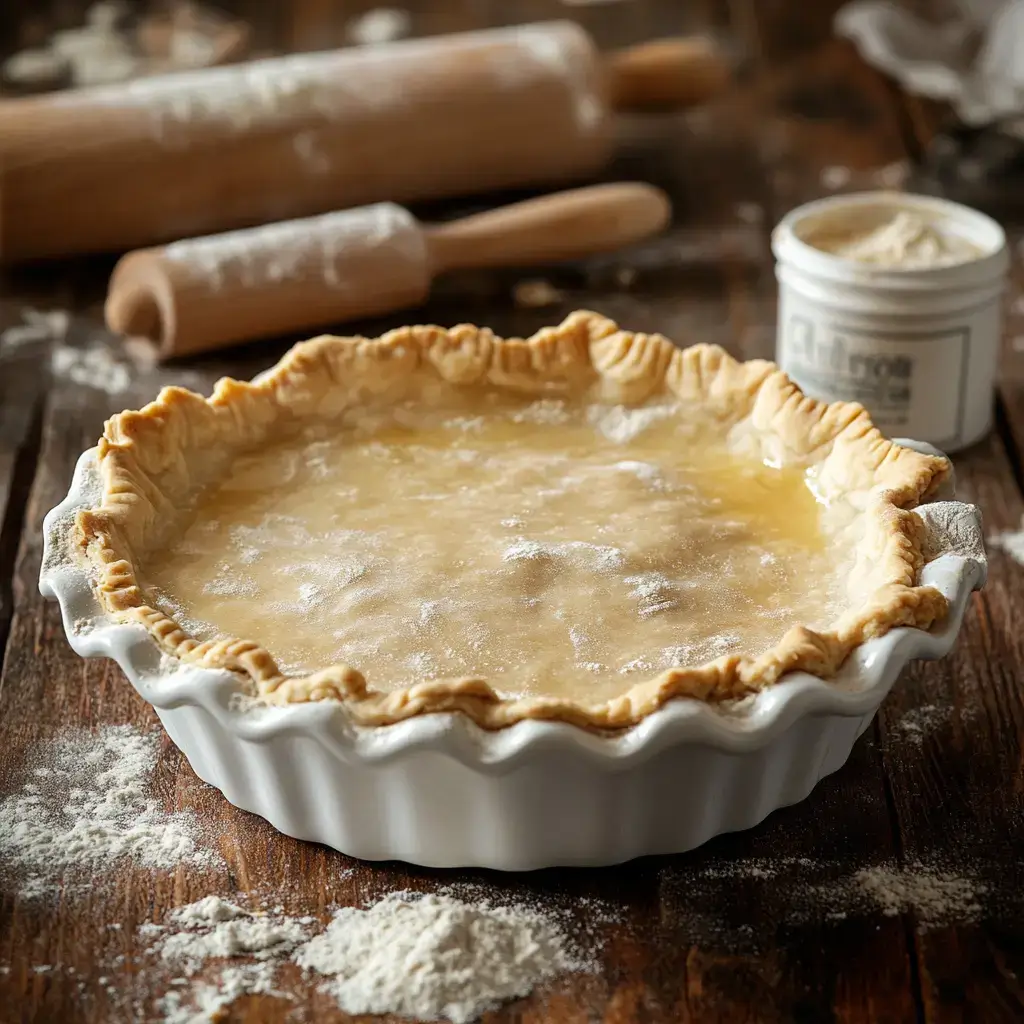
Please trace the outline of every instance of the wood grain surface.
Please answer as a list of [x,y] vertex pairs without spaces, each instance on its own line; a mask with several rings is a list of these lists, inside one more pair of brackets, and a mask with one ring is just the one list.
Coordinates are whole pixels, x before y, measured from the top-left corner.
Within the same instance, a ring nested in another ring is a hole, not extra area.
[[[276,902],[292,913],[318,915],[398,889],[476,882],[499,901],[533,900],[564,910],[576,929],[600,939],[600,973],[564,978],[485,1018],[491,1024],[518,1022],[653,1024],[686,1021],[998,1022],[1024,1020],[1024,771],[1020,749],[1024,718],[1024,566],[993,550],[989,585],[974,598],[955,651],[943,661],[911,666],[846,764],[798,806],[778,811],[752,831],[720,837],[688,855],[651,858],[607,870],[542,871],[525,875],[430,871],[397,864],[362,864],[322,847],[288,839],[199,781],[165,738],[154,787],[165,808],[195,810],[225,862],[218,870],[145,871],[121,861],[87,894],[27,902],[0,873],[0,1021],[97,1022],[155,1020],[153,1002],[167,982],[135,936],[136,927],[206,893]],[[828,39],[833,2],[810,5],[793,0],[634,0],[569,7],[553,0],[406,3],[421,34],[570,14],[584,22],[605,46],[701,27],[723,34],[743,57],[734,90],[711,107],[683,114],[622,118],[619,157],[604,177],[645,179],[668,189],[676,204],[675,224],[665,236],[619,253],[544,271],[563,298],[548,308],[517,308],[511,298],[516,271],[450,273],[415,319],[432,322],[484,321],[500,333],[526,334],[578,307],[594,308],[637,330],[659,330],[680,343],[714,341],[743,356],[771,354],[774,336],[774,283],[768,231],[787,208],[829,191],[888,185],[920,151],[941,119],[867,68],[847,45]],[[111,662],[78,659],[64,638],[57,610],[37,593],[42,515],[64,496],[77,455],[95,442],[107,414],[145,402],[165,382],[205,389],[223,372],[244,378],[272,363],[292,339],[256,344],[217,357],[155,369],[138,368],[101,330],[100,304],[109,261],[76,261],[0,278],[0,329],[18,320],[22,307],[70,309],[69,346],[105,345],[132,372],[129,390],[112,396],[51,373],[48,346],[34,343],[0,355],[0,797],[19,788],[32,746],[66,728],[122,723],[157,729],[156,717]],[[989,532],[1021,528],[1024,432],[1024,309],[1019,301],[1008,316],[997,432],[955,460],[962,494],[982,507]],[[974,880],[981,910],[975,919],[930,925],[911,912],[891,916],[835,897],[858,871],[885,863],[925,866]],[[225,3],[253,21],[260,44],[286,49],[338,44],[348,18],[374,5],[303,0],[289,4]],[[291,999],[252,995],[234,1002],[222,1021],[350,1020],[327,998],[284,969],[280,983]],[[6,50],[41,17],[35,3],[3,4]],[[516,197],[506,194],[416,210],[423,217],[456,216]],[[402,321],[397,317],[355,325],[369,335]],[[1017,261],[1012,299],[1024,294],[1024,271]],[[82,4],[63,4],[58,16],[71,23]]]

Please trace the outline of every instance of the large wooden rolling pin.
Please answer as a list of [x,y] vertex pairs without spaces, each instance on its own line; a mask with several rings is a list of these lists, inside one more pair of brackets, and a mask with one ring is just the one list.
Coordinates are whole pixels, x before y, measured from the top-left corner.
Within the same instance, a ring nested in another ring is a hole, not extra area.
[[13,262],[90,251],[112,251],[384,200],[397,202],[576,178],[598,168],[611,152],[610,110],[655,105],[688,105],[720,90],[729,73],[719,53],[703,39],[662,40],[604,58],[581,27],[569,22],[554,22],[353,49],[305,54],[0,102],[0,261]]
[[670,204],[664,193],[650,185],[623,183],[594,186],[550,195],[443,224],[423,225],[401,206],[385,203],[180,242],[127,254],[118,263],[111,278],[106,306],[107,325],[115,332],[152,340],[161,357],[193,354],[243,340],[288,333],[420,304],[428,295],[433,275],[449,269],[519,265],[571,258],[619,247],[661,230],[670,219]]

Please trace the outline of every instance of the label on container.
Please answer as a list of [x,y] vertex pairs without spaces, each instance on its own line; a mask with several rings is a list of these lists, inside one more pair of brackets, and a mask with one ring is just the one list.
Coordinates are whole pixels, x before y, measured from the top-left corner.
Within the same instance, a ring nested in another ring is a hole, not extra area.
[[875,424],[888,436],[910,436],[941,446],[959,441],[963,433],[967,381],[972,337],[971,324],[936,331],[883,333],[860,331],[820,317],[805,317],[796,309],[786,314],[778,342],[777,363],[809,396],[824,401],[857,401],[866,408]]

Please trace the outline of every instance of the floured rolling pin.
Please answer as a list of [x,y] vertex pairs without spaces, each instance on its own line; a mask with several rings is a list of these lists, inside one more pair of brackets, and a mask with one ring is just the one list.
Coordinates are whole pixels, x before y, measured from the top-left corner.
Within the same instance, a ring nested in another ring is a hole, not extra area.
[[621,183],[592,186],[541,197],[443,224],[421,225],[405,208],[385,203],[184,241],[126,254],[113,270],[106,303],[106,322],[113,332],[152,340],[162,358],[194,354],[244,340],[289,333],[420,304],[427,298],[433,275],[451,269],[522,265],[567,259],[616,248],[660,231],[670,220],[671,208],[665,193],[649,185]]
[[611,110],[693,104],[723,89],[729,71],[719,52],[704,38],[663,40],[603,57],[581,27],[567,21],[264,60],[138,80],[120,85],[0,101],[0,260],[8,263],[88,251],[112,251],[384,200],[398,202],[576,178],[596,170],[611,153]]

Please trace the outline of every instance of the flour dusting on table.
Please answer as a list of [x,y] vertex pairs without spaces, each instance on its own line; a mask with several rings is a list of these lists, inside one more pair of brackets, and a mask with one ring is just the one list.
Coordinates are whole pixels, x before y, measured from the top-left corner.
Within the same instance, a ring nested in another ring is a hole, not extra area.
[[105,727],[95,733],[84,730],[69,731],[41,743],[30,759],[27,778],[19,790],[0,802],[0,867],[9,868],[18,876],[17,891],[22,898],[40,897],[56,890],[65,873],[85,882],[120,858],[129,858],[144,867],[172,870],[180,865],[207,867],[220,863],[220,857],[201,843],[199,821],[191,811],[165,813],[159,801],[149,795],[150,780],[159,756],[160,741],[158,732],[146,733],[127,725]]
[[1024,529],[1013,531],[1003,531],[992,534],[987,538],[987,542],[991,547],[1004,552],[1019,564],[1024,565]]

